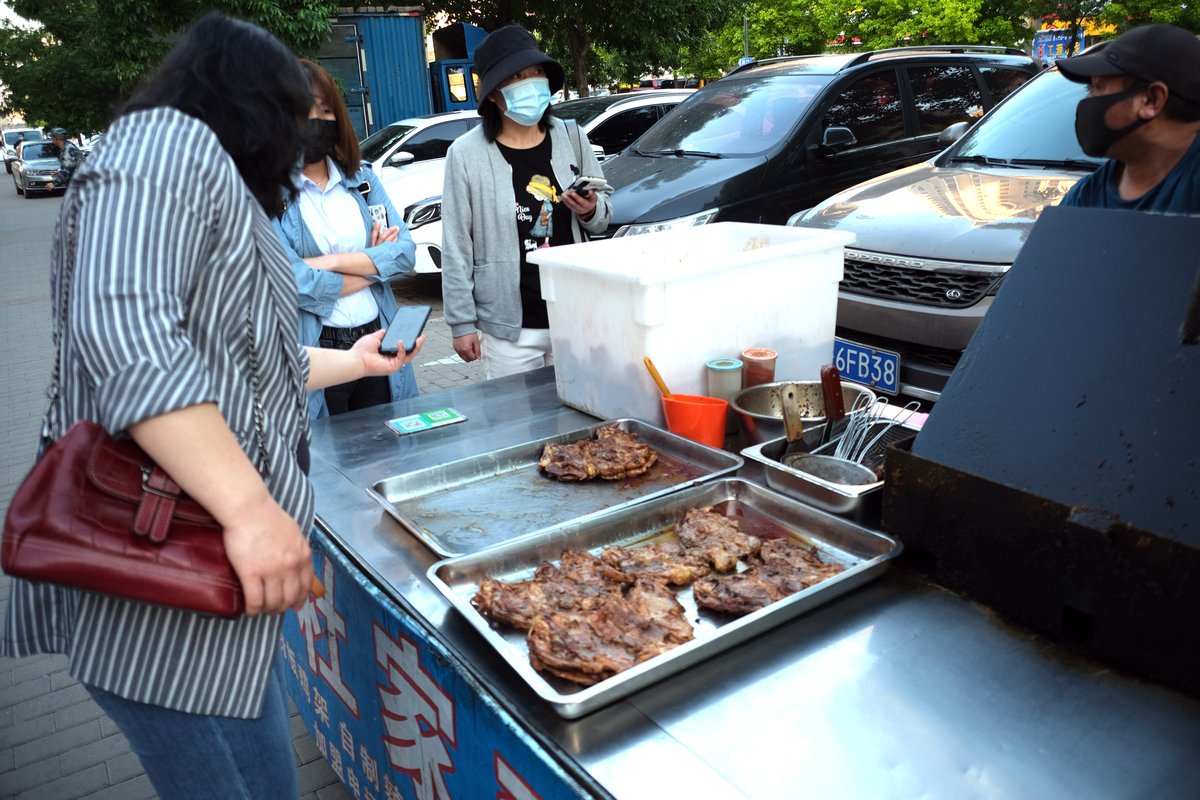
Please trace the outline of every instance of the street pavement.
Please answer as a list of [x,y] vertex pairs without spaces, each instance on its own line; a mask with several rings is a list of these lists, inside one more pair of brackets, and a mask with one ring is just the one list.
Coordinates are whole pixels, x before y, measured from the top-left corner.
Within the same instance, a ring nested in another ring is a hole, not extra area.
[[[124,737],[67,671],[64,656],[44,656],[25,659],[0,659],[0,800],[153,800],[156,795]],[[8,343],[0,354],[0,442],[5,455],[0,461],[0,514],[5,513],[14,492],[32,464],[53,354],[48,268],[51,237],[61,198],[40,196],[26,200],[9,190],[7,174],[0,176],[0,316],[0,334]],[[481,364],[465,364],[453,352],[449,330],[443,319],[439,278],[408,275],[394,285],[400,303],[432,305],[433,309],[426,331],[427,340],[414,368],[422,393],[430,393],[484,379]],[[350,797],[321,757],[294,708],[292,716],[293,743],[299,769],[302,800],[346,800]],[[0,626],[7,610],[9,578],[0,573]]]

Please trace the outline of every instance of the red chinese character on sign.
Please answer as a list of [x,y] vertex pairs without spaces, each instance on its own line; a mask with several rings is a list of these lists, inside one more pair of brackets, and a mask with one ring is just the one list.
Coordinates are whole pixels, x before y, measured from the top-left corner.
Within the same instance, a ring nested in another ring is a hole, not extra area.
[[[354,716],[358,717],[357,700],[342,679],[340,661],[340,641],[346,641],[345,621],[334,605],[334,586],[335,574],[332,562],[326,558],[323,562],[323,582],[326,588],[325,594],[319,598],[310,597],[298,613],[299,626],[306,643],[309,670],[324,680]],[[317,639],[324,639],[328,659],[322,657],[317,651]]]
[[497,751],[494,755],[495,772],[498,785],[497,800],[541,800],[540,795],[536,793]]
[[453,700],[420,665],[420,652],[413,642],[402,636],[397,642],[384,630],[375,625],[374,633],[376,661],[387,676],[387,682],[378,684],[386,732],[383,738],[391,766],[411,778],[419,800],[449,800],[450,796],[445,786],[444,775],[455,770],[446,745],[456,746],[454,707]]

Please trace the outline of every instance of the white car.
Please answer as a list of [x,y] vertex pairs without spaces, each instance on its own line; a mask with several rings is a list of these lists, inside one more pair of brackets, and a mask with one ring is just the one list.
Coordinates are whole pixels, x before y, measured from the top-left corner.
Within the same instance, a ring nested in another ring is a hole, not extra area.
[[[441,199],[445,152],[452,140],[480,122],[476,111],[462,111],[410,119],[395,123],[362,142],[364,160],[372,161],[394,204],[403,214],[417,248],[415,271],[419,273],[441,273]],[[625,148],[673,107],[691,94],[694,90],[662,90],[577,99],[554,104],[553,113],[560,118],[576,120],[591,142],[593,149],[600,160]]]
[[[428,115],[399,120],[370,135],[360,143],[363,160],[369,162],[383,183],[393,204],[404,215],[417,246],[415,271],[419,273],[440,273],[440,204],[446,151],[453,140],[479,124],[481,119],[475,110]],[[437,199],[437,230],[420,230],[429,220],[422,221],[424,202]]]
[[11,174],[13,162],[17,160],[16,145],[20,140],[31,141],[39,141],[44,139],[41,129],[33,128],[12,128],[3,130],[3,154],[7,173]]
[[585,132],[600,161],[622,151],[675,106],[692,94],[695,90],[675,90],[671,89],[617,94],[566,101],[554,106],[554,114],[560,118],[575,120]]

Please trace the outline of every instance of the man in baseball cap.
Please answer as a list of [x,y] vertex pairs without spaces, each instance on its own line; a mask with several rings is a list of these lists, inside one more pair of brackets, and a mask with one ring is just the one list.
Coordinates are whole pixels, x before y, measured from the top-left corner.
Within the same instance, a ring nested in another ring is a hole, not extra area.
[[1057,68],[1069,80],[1088,84],[1088,94],[1076,107],[1076,134],[1083,151],[1089,155],[1109,159],[1101,168],[1075,185],[1060,205],[1200,214],[1200,70],[1200,39],[1184,29],[1162,23],[1133,28],[1114,40],[1091,47],[1081,55],[1057,61]]

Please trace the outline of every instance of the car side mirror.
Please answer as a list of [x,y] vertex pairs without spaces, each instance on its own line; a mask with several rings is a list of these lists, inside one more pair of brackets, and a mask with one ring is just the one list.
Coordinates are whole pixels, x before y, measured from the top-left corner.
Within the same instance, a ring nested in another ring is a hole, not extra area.
[[832,126],[824,130],[820,144],[815,148],[824,153],[831,153],[841,151],[857,144],[857,140],[852,131],[846,127]]
[[384,166],[400,167],[415,160],[415,156],[411,152],[405,151],[398,151],[389,158]]
[[962,121],[953,124],[944,129],[938,136],[936,141],[938,145],[944,148],[957,141],[970,129],[970,122]]

